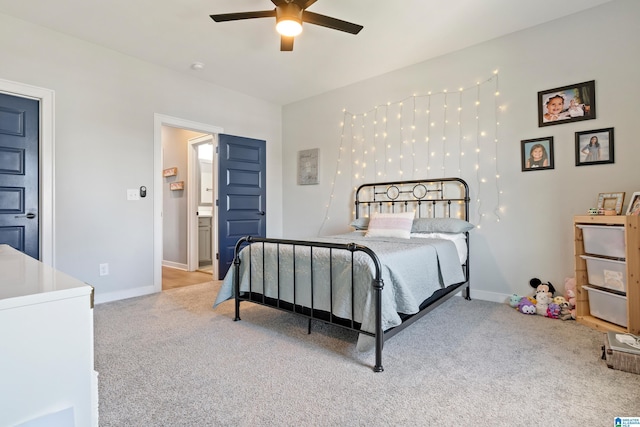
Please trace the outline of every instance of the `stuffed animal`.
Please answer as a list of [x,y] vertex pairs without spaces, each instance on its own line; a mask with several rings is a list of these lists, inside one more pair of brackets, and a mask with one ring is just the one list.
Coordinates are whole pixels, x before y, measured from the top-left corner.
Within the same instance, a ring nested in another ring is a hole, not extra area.
[[528,314],[532,315],[536,314],[536,307],[527,297],[521,299],[519,303],[517,308],[520,312],[524,314]]
[[572,315],[572,311],[570,308],[569,303],[565,301],[565,302],[560,305],[560,308],[559,319],[564,320],[570,320],[575,318]]
[[556,291],[554,287],[550,282],[544,283],[538,278],[532,278],[530,281],[530,286],[536,290],[536,299],[538,299],[538,295],[543,292],[548,294],[549,298],[553,298],[553,295]]
[[572,319],[576,319],[576,309],[575,311],[576,303],[576,282],[574,277],[565,278],[564,284],[565,286],[565,299],[567,300],[571,314]]
[[513,308],[518,309],[518,304],[519,306],[520,300],[525,297],[523,297],[516,294],[512,294],[509,299],[509,305]]
[[557,296],[553,298],[553,303],[557,304],[559,306],[563,305],[562,304],[567,302],[565,298],[562,296]]
[[535,306],[536,308],[536,314],[544,316],[547,316],[547,312],[549,305],[552,301],[547,292],[537,292],[537,302]]
[[546,316],[550,318],[556,319],[559,318],[560,312],[560,307],[558,304],[554,303],[550,303],[548,306]]

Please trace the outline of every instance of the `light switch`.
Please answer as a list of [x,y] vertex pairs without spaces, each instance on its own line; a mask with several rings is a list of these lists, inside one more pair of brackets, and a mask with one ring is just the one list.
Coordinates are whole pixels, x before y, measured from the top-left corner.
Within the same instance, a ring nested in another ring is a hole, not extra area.
[[140,200],[140,196],[139,191],[138,189],[127,189],[127,200]]

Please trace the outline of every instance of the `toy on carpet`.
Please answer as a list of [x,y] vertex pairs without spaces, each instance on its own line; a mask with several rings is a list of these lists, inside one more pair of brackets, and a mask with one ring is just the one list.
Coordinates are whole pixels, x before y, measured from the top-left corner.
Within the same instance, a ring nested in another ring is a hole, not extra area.
[[524,314],[535,315],[536,313],[536,306],[526,297],[522,297],[517,307],[518,311]]
[[565,301],[561,304],[560,305],[560,311],[559,316],[558,318],[562,320],[569,320],[574,319],[569,303]]
[[536,312],[538,315],[547,316],[549,306],[552,301],[548,293],[549,292],[542,292],[537,292],[536,298],[537,302],[535,306],[536,308]]
[[[571,318],[575,320],[576,316],[576,281],[574,277],[565,278],[564,284],[565,288],[565,294],[564,296],[568,304],[568,308],[571,314]],[[562,320],[568,320],[567,318]]]
[[560,313],[561,309],[559,305],[555,303],[550,303],[548,306],[546,316],[552,318],[556,319],[559,318]]
[[[571,309],[574,308],[565,296],[557,295],[559,296],[553,297],[556,292],[555,288],[550,282],[544,283],[539,278],[534,278],[529,281],[531,287],[535,289],[535,295],[531,296],[521,296],[517,294],[512,294],[509,298],[509,305],[524,314],[536,314],[554,319],[559,319],[567,320],[567,318],[572,318]],[[574,297],[573,301],[575,301],[575,292],[573,292]]]
[[537,300],[540,293],[547,293],[550,298],[553,298],[553,295],[556,291],[554,287],[550,282],[544,283],[538,278],[532,278],[530,281],[530,286],[536,290],[536,298]]

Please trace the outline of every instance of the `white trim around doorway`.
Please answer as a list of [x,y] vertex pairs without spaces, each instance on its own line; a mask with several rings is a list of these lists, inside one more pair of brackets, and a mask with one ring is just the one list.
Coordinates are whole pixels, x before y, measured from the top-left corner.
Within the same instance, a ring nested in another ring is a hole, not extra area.
[[39,216],[40,222],[40,259],[43,263],[55,268],[55,256],[54,203],[55,199],[54,195],[55,189],[54,181],[55,153],[54,147],[55,133],[54,127],[55,119],[54,108],[55,94],[53,90],[42,88],[8,80],[0,79],[0,92],[14,96],[38,100],[40,105],[40,157],[40,174],[39,178],[40,198]]
[[192,121],[156,113],[154,115],[154,174],[153,183],[154,189],[153,193],[154,197],[154,217],[153,221],[154,233],[154,250],[153,261],[154,291],[158,292],[162,292],[162,269],[163,247],[163,225],[162,216],[163,212],[162,171],[162,126],[166,126],[190,130],[203,133],[216,134],[223,133],[223,128],[216,126]]

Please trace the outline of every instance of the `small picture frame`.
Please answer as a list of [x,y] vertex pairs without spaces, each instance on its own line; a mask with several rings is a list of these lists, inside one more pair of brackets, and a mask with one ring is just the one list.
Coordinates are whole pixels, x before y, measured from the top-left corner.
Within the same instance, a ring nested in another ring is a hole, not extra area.
[[319,184],[319,149],[315,148],[315,149],[302,150],[298,152],[297,177],[297,181],[298,185],[312,185]]
[[553,143],[554,139],[552,136],[542,138],[523,140],[521,142],[521,153],[522,171],[536,171],[554,168],[554,154]]
[[538,92],[538,119],[539,127],[561,124],[592,119],[596,119],[595,80],[584,82]]
[[614,163],[614,128],[606,128],[594,130],[577,132],[575,134],[575,162],[576,166],[590,165],[599,164]]
[[163,177],[167,177],[176,176],[178,171],[177,167],[172,167],[163,170]]
[[627,208],[626,215],[639,215],[640,213],[640,192],[634,192],[632,195],[630,202]]
[[614,193],[599,193],[597,204],[597,208],[607,211],[615,210],[615,215],[620,215],[622,212],[622,208],[625,196],[625,192],[618,192]]
[[171,191],[184,190],[184,181],[177,181],[175,182],[171,182],[169,185],[169,187]]

